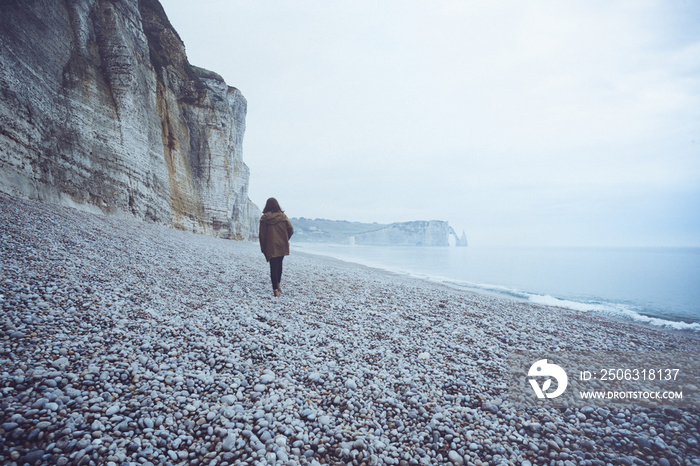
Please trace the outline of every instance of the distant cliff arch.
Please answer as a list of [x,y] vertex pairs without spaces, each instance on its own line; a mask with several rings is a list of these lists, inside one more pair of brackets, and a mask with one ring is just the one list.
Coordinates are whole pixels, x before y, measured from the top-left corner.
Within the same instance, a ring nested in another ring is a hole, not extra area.
[[387,224],[340,221],[321,219],[309,219],[303,218],[291,218],[295,228],[295,234],[291,240],[296,242],[329,243],[358,245],[425,246],[452,246],[466,246],[467,242],[465,232],[460,238],[447,221],[438,220],[402,222]]
[[461,236],[458,236],[452,227],[450,227],[450,229],[449,236],[455,240],[455,246],[458,247],[467,247],[468,245],[466,234],[464,230],[463,231]]
[[455,232],[447,221],[432,220],[430,221],[417,221],[394,223],[383,228],[354,235],[354,244],[379,245],[431,246],[450,246],[450,237],[454,238],[455,244],[461,247],[465,242]]

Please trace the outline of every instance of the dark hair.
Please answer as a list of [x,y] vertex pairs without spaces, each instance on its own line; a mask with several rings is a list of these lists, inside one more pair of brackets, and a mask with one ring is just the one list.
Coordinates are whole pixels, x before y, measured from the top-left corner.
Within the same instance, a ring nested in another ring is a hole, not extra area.
[[267,201],[265,206],[262,213],[266,213],[283,212],[278,202],[275,198],[271,197]]

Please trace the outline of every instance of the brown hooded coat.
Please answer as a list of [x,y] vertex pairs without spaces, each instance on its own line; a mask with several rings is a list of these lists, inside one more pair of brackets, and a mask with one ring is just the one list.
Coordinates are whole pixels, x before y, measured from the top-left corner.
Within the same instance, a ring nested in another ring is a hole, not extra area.
[[289,255],[289,240],[293,234],[293,227],[286,215],[282,212],[269,212],[262,215],[259,228],[259,238],[261,250],[268,262],[271,258]]

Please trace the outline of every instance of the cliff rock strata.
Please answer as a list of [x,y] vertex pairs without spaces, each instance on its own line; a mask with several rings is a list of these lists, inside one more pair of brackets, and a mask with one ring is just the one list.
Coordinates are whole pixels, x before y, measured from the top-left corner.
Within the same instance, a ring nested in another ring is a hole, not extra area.
[[256,236],[260,211],[248,198],[249,171],[242,159],[242,142],[245,129],[246,101],[238,90],[228,86],[219,75],[189,65],[183,44],[157,0],[0,0],[0,189],[11,194],[169,224],[182,229],[231,238],[248,239]]

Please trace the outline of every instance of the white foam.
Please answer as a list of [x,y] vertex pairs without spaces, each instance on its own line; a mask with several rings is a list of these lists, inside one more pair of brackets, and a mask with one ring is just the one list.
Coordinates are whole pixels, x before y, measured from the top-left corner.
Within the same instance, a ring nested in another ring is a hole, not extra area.
[[642,323],[669,328],[677,330],[683,330],[700,331],[700,323],[689,323],[678,321],[673,321],[644,315],[636,311],[631,307],[623,304],[613,303],[587,303],[561,299],[546,295],[531,295],[528,300],[533,303],[566,308],[583,312],[589,312],[604,315],[615,318],[623,318]]
[[598,314],[617,319],[631,320],[637,322],[677,330],[700,332],[700,323],[690,323],[647,316],[635,310],[631,306],[618,303],[605,302],[589,303],[558,298],[548,295],[533,294],[510,288],[496,285],[461,282],[441,277],[430,277],[411,274],[419,278],[424,278],[458,288],[466,288],[478,292],[485,292],[528,301],[532,303]]
[[504,296],[537,304],[564,308],[578,311],[598,314],[617,319],[623,319],[676,330],[686,330],[700,332],[700,323],[690,323],[647,316],[637,311],[631,306],[619,303],[605,302],[590,303],[558,298],[548,295],[534,294],[504,286],[455,280],[444,276],[431,275],[404,270],[396,267],[389,267],[374,260],[366,258],[359,258],[345,253],[348,246],[325,247],[312,246],[306,247],[295,245],[302,251],[333,257],[340,260],[357,263],[366,266],[439,283],[453,287],[479,292]]

